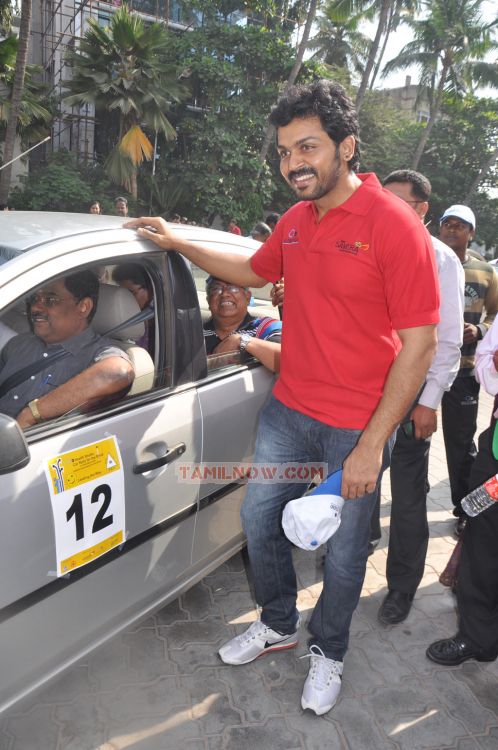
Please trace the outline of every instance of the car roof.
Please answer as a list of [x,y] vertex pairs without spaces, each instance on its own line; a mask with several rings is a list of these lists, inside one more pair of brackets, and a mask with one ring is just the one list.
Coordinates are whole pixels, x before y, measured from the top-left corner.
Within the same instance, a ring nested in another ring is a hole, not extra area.
[[[111,230],[122,230],[124,238],[130,239],[130,230],[123,230],[123,217],[62,212],[0,211],[0,265],[36,247],[58,240],[82,234],[94,234]],[[193,240],[229,244],[234,251],[249,254],[260,245],[251,239],[203,227],[174,224],[175,230],[181,235]]]

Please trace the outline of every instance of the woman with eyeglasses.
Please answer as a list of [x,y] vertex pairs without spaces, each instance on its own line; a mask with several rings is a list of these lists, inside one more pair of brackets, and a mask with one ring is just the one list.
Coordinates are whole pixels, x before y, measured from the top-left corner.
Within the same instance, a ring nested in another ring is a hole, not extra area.
[[247,311],[252,296],[249,289],[209,276],[206,282],[206,292],[208,304],[212,318],[204,324],[204,333],[207,356],[234,352],[255,357],[270,370],[278,373],[280,366],[280,345],[282,325],[281,321],[269,317],[257,318]]

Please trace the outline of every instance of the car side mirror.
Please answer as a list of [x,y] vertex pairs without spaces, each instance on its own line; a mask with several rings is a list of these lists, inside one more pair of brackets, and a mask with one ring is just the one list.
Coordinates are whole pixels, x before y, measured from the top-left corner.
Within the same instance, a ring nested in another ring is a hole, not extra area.
[[28,464],[30,460],[30,456],[29,449],[21,429],[16,420],[4,414],[0,414],[0,474],[4,474],[16,471],[22,468]]

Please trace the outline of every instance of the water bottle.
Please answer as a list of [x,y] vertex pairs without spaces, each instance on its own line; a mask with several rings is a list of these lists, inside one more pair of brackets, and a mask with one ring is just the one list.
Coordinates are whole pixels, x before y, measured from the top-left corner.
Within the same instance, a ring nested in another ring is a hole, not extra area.
[[475,489],[461,500],[461,507],[467,515],[472,517],[476,516],[480,513],[493,505],[493,503],[498,502],[498,474],[496,474],[480,486]]

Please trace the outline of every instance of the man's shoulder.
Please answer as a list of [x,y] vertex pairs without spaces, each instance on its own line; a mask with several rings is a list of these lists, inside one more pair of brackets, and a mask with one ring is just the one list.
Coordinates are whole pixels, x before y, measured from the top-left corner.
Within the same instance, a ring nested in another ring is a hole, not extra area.
[[492,275],[496,272],[493,267],[489,262],[482,258],[479,258],[474,255],[468,255],[468,257],[464,264],[464,270],[477,271],[486,274]]
[[248,314],[239,330],[246,330],[251,332],[256,338],[265,339],[269,339],[282,331],[282,321],[271,317],[257,317]]
[[40,348],[44,348],[43,342],[33,333],[23,333],[15,335],[7,341],[4,348],[4,352],[9,353],[9,354],[15,351],[23,350],[30,351],[36,351]]
[[72,354],[77,357],[81,356],[89,358],[88,361],[96,361],[113,356],[120,357],[130,361],[124,347],[120,347],[118,341],[109,338],[101,335],[89,327],[81,334],[63,344],[64,348]]
[[290,221],[306,216],[313,211],[313,201],[299,201],[291,206],[287,211],[283,214],[278,223],[279,226]]
[[438,266],[439,267],[443,265],[448,266],[454,266],[459,268],[463,268],[460,260],[454,251],[447,245],[439,239],[431,235],[431,240],[435,253]]

